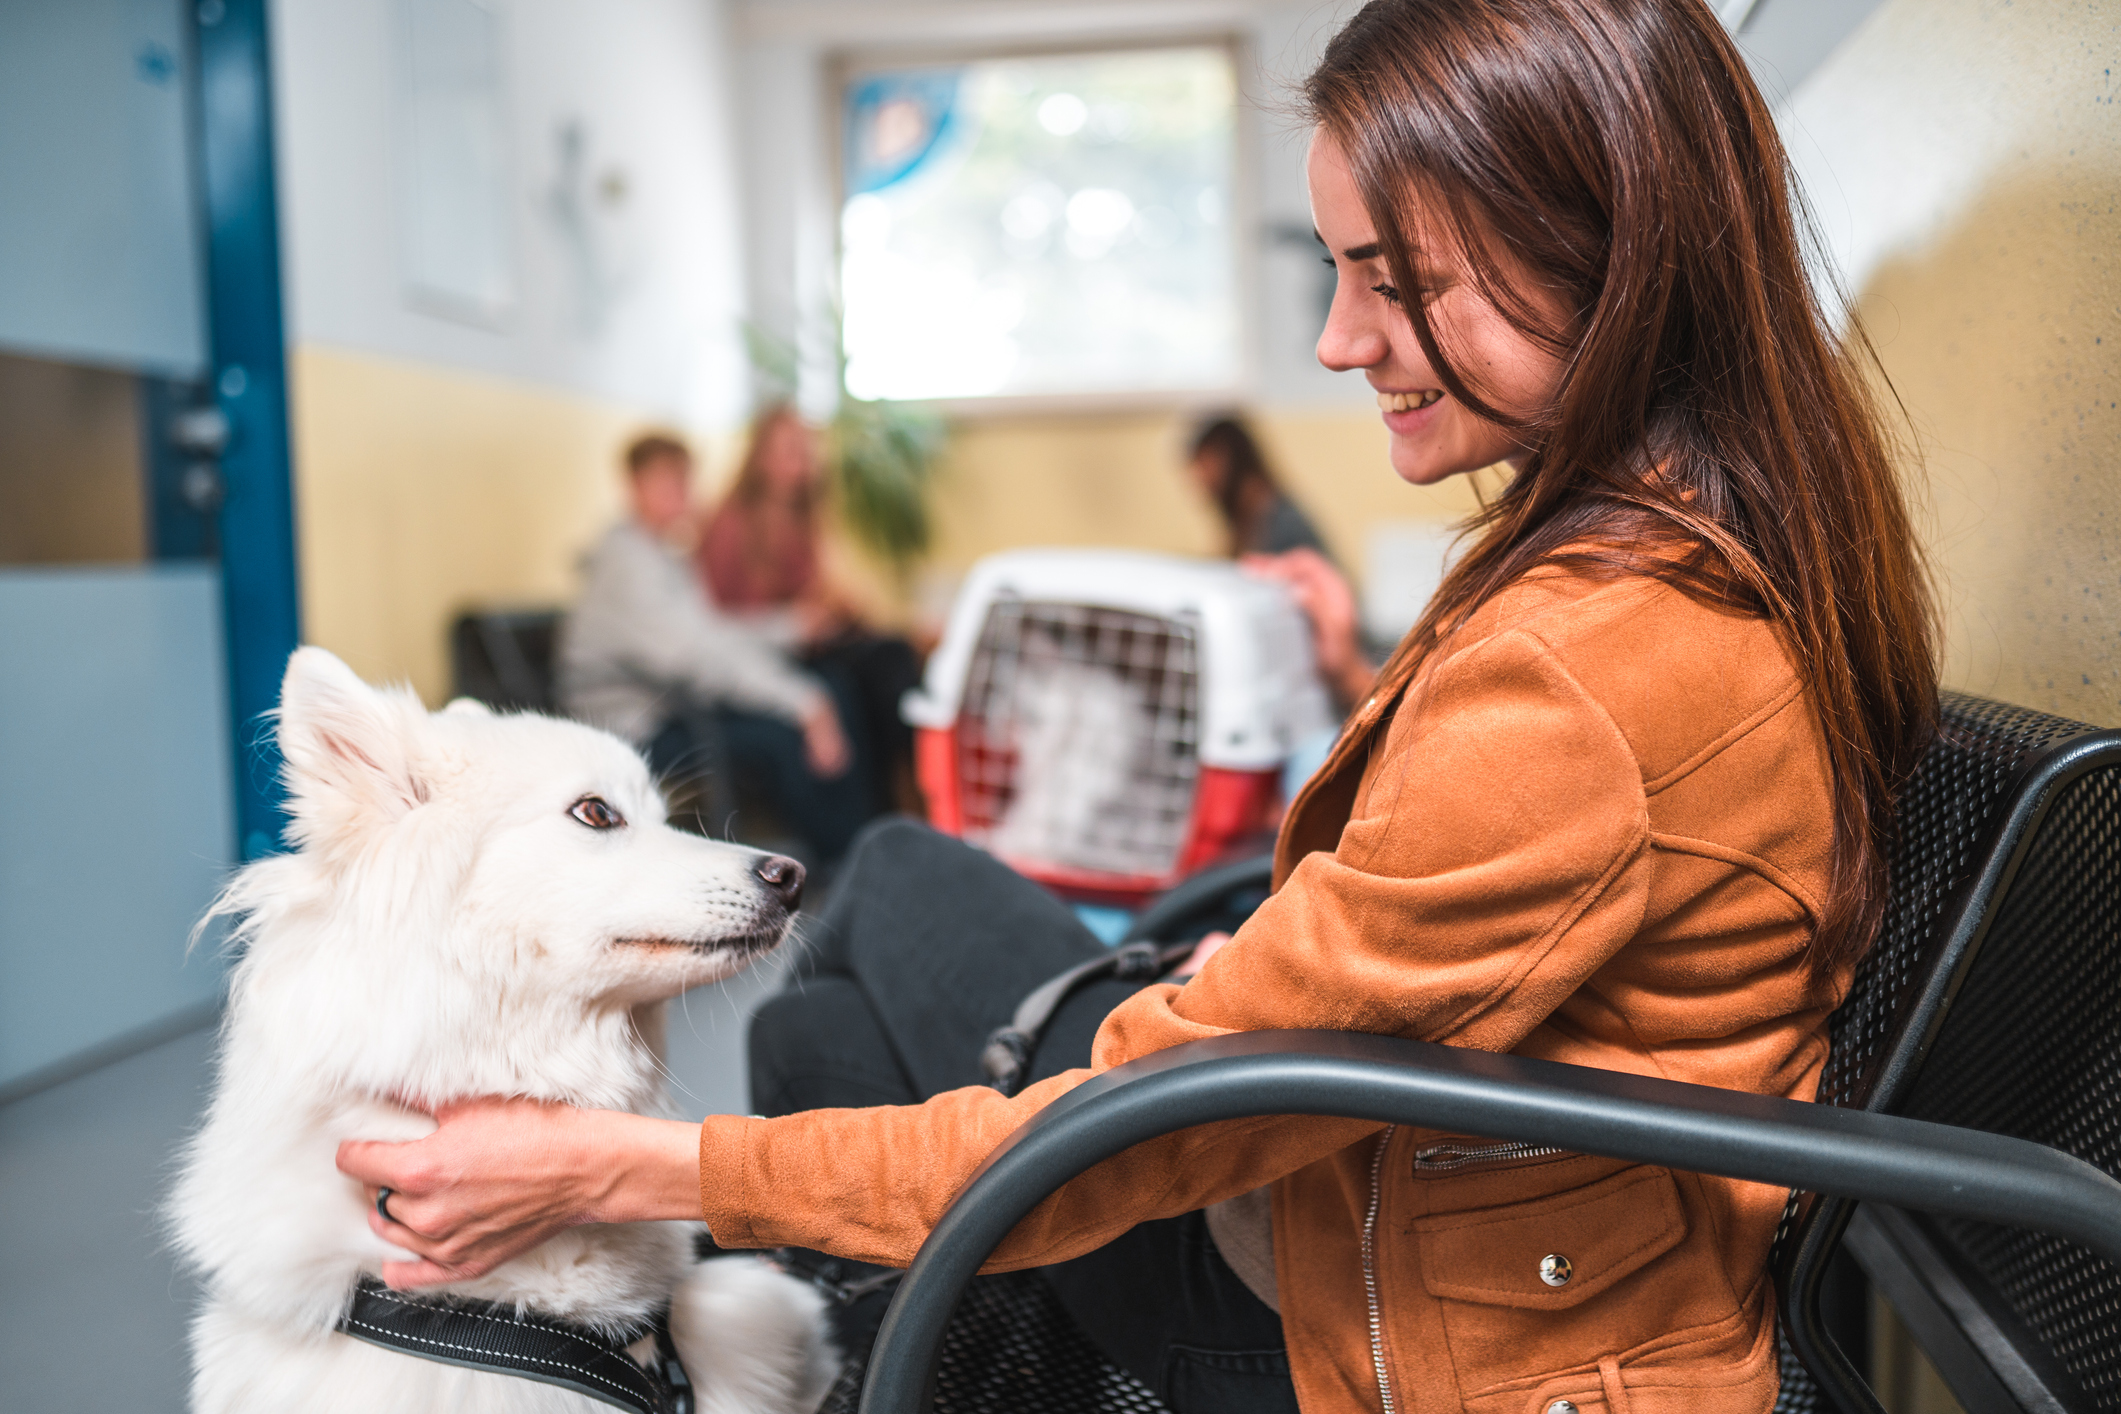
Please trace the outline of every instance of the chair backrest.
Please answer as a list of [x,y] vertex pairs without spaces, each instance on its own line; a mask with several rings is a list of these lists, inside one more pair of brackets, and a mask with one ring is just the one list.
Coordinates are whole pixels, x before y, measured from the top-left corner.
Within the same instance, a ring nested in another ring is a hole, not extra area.
[[454,696],[473,698],[499,710],[555,711],[554,660],[557,630],[562,614],[557,610],[525,610],[498,612],[466,612],[453,623],[450,634]]
[[[2116,909],[2121,883],[2121,734],[1979,698],[1946,693],[1940,732],[1902,798],[1885,925],[1830,1025],[1832,1050],[1818,1096],[1823,1103],[1901,1113],[2037,1140],[2121,1175],[2121,1043],[2113,1024],[2121,978]],[[1924,1225],[2017,1309],[2034,1363],[2080,1368],[2106,1385],[2113,1401],[2080,1407],[2121,1410],[2121,1285],[2103,1263],[2066,1243],[1969,1225]],[[1793,1201],[1775,1256],[1786,1338],[1781,1412],[1820,1408],[1822,1395],[1846,1410],[1877,1408],[1868,1388],[1824,1330],[1818,1308],[1827,1265],[1854,1212],[1845,1201]],[[2093,1328],[2100,1348],[2065,1356]],[[2073,1010],[2060,1006],[2055,987],[2068,986]]]

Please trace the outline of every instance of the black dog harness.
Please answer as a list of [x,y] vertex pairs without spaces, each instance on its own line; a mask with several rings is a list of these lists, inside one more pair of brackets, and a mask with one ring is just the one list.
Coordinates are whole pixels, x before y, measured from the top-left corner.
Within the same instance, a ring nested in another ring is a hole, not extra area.
[[[454,1298],[425,1299],[394,1291],[372,1278],[363,1278],[337,1330],[367,1343],[451,1365],[517,1376],[566,1388],[638,1414],[694,1414],[693,1390],[671,1340],[668,1308],[632,1329],[609,1337],[587,1327],[536,1314],[518,1314],[513,1306]],[[655,1365],[645,1370],[625,1350],[647,1335],[654,1339]]]

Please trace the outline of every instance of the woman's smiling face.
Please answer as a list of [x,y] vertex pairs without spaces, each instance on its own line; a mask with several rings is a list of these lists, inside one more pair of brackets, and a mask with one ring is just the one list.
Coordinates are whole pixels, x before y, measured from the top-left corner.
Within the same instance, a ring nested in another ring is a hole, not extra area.
[[[1313,137],[1307,166],[1314,224],[1338,272],[1338,286],[1316,356],[1334,371],[1361,370],[1377,395],[1380,412],[1391,435],[1390,456],[1395,471],[1406,481],[1422,486],[1528,454],[1520,431],[1479,418],[1445,390],[1401,307],[1369,216],[1341,147],[1321,129]],[[1482,294],[1455,252],[1422,249],[1428,316],[1441,347],[1463,381],[1493,406],[1516,415],[1530,415],[1550,401],[1560,378],[1561,360],[1524,336]],[[1408,223],[1410,230],[1437,229],[1416,211]],[[1535,306],[1552,303],[1527,290]]]

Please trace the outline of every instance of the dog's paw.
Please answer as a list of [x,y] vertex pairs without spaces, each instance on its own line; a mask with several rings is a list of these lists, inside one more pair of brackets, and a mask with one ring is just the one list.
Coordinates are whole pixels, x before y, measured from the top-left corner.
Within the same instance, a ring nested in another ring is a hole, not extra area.
[[814,1414],[839,1373],[840,1360],[830,1341],[823,1297],[813,1287],[750,1255],[730,1255],[697,1263],[672,1295],[671,1335],[695,1389],[699,1414]]

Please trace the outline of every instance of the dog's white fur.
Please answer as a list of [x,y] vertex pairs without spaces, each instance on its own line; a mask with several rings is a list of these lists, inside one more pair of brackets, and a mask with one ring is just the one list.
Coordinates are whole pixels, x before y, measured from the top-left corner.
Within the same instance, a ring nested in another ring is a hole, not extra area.
[[[297,850],[245,867],[214,908],[236,918],[237,962],[209,1118],[189,1148],[169,1209],[177,1246],[206,1277],[207,1301],[193,1328],[193,1408],[201,1414],[454,1411],[458,1414],[585,1414],[608,1407],[558,1387],[389,1352],[333,1332],[357,1278],[404,1254],[370,1233],[365,1191],[333,1164],[341,1139],[412,1139],[431,1131],[434,1104],[477,1095],[520,1095],[645,1114],[669,1114],[659,1061],[662,1000],[733,973],[783,938],[789,913],[755,872],[762,855],[675,832],[640,756],[612,737],[578,724],[460,704],[430,715],[409,692],[372,690],[328,652],[305,647],[289,662],[278,721]],[[673,1332],[706,1414],[787,1414],[815,1408],[836,1370],[815,1291],[748,1256],[693,1262],[691,1225],[655,1223],[577,1227],[451,1291],[616,1330],[672,1300]],[[624,816],[623,828],[592,830],[569,812],[593,794]]]

